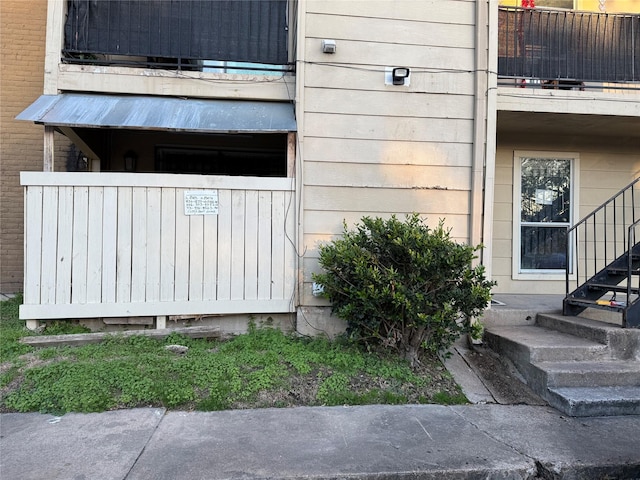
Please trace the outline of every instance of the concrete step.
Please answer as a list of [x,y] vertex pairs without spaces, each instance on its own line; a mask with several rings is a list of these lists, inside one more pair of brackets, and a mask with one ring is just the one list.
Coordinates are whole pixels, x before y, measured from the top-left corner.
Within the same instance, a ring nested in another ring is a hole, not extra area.
[[612,326],[593,320],[544,314],[539,316],[534,325],[486,327],[485,340],[490,348],[513,363],[531,390],[561,411],[573,416],[640,414],[640,364],[638,352],[640,345],[640,331]]
[[535,325],[592,341],[599,343],[607,344],[610,332],[614,329],[618,330],[622,327],[604,322],[581,317],[565,316],[557,314],[541,314],[536,317]]
[[634,415],[640,415],[640,386],[614,386],[597,388],[581,387],[566,387],[550,388],[547,399],[553,407],[572,416],[580,417],[595,416]]
[[544,376],[543,380],[547,388],[568,387],[599,387],[632,386],[640,387],[640,362],[633,362],[618,360],[601,361],[592,360],[588,361],[532,362],[532,367],[540,371]]
[[574,361],[599,359],[603,360],[611,358],[607,345],[586,339],[537,326],[507,326],[486,329],[485,338],[491,348],[507,356],[517,367],[533,362],[558,361]]
[[578,337],[595,342],[605,344],[609,347],[611,356],[615,358],[628,360],[632,359],[636,360],[640,359],[640,329],[626,328],[606,322],[583,317],[584,316],[575,317],[544,313],[537,315],[535,325]]

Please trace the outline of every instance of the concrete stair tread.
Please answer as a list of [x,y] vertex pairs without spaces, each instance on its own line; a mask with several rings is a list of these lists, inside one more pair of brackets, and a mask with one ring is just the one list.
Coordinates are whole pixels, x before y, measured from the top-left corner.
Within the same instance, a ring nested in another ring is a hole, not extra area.
[[609,386],[607,387],[563,387],[549,388],[549,390],[566,398],[573,398],[574,400],[591,401],[614,400],[640,400],[640,386]]
[[534,325],[528,326],[510,326],[489,328],[488,332],[494,335],[498,335],[511,341],[526,345],[532,348],[563,348],[572,347],[595,348],[606,349],[606,345],[601,343],[554,330]]
[[602,343],[606,343],[609,335],[620,331],[621,327],[621,319],[618,324],[612,323],[605,321],[588,318],[581,316],[577,317],[565,316],[557,314],[549,314],[545,313],[536,316],[536,325],[550,329]]
[[640,362],[619,360],[586,360],[582,361],[556,361],[534,362],[531,364],[537,367],[548,372],[587,373],[595,372],[608,373],[640,373]]
[[491,347],[506,354],[517,365],[530,362],[553,361],[570,361],[596,359],[608,359],[612,356],[607,345],[595,341],[537,326],[507,326],[487,329],[485,337]]
[[548,388],[569,387],[594,387],[633,386],[640,387],[640,362],[624,361],[562,361],[558,362],[546,362],[532,363],[533,367],[543,373]]
[[607,387],[564,387],[548,388],[550,395],[547,397],[551,405],[573,416],[594,416],[617,415],[640,415],[640,386],[609,386]]

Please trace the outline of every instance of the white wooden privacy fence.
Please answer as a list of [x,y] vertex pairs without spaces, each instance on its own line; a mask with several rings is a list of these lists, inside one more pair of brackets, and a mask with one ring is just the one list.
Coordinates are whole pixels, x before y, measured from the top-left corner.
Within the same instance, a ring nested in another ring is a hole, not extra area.
[[[19,314],[24,319],[38,319],[240,313],[293,312],[296,273],[293,178],[270,178],[151,174],[22,172],[20,181],[25,187],[25,268],[24,301]],[[185,210],[185,194],[191,199],[195,190],[205,194],[209,200],[218,201],[217,212],[212,203],[203,210]]]

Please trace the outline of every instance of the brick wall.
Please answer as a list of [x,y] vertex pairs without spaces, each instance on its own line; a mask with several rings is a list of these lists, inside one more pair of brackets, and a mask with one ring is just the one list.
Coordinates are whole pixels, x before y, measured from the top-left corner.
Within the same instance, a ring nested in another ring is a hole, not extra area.
[[19,172],[26,170],[42,170],[43,156],[43,127],[27,122],[17,121],[13,119],[42,93],[43,87],[47,0],[0,0],[0,66],[0,181],[0,293],[12,293],[22,290],[23,274],[23,190],[19,183]]

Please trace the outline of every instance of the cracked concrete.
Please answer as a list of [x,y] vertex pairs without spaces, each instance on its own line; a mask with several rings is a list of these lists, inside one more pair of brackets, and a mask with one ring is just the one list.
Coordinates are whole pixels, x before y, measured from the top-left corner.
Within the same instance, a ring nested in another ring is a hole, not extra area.
[[451,356],[444,360],[446,368],[454,377],[471,403],[496,403],[504,405],[520,404],[533,405],[547,405],[547,402],[534,393],[528,386],[515,367],[508,359],[499,356],[489,348],[478,344],[469,349],[461,344],[457,344],[450,350]]
[[569,418],[546,406],[488,404],[457,406],[426,405],[294,408],[213,412],[167,412],[161,409],[146,408],[91,414],[68,414],[61,417],[38,414],[4,414],[0,416],[0,479],[75,479],[134,480],[154,478],[181,479],[246,479],[250,478],[369,479],[413,478],[418,479],[593,479],[597,478],[640,479],[640,416],[585,418]]

